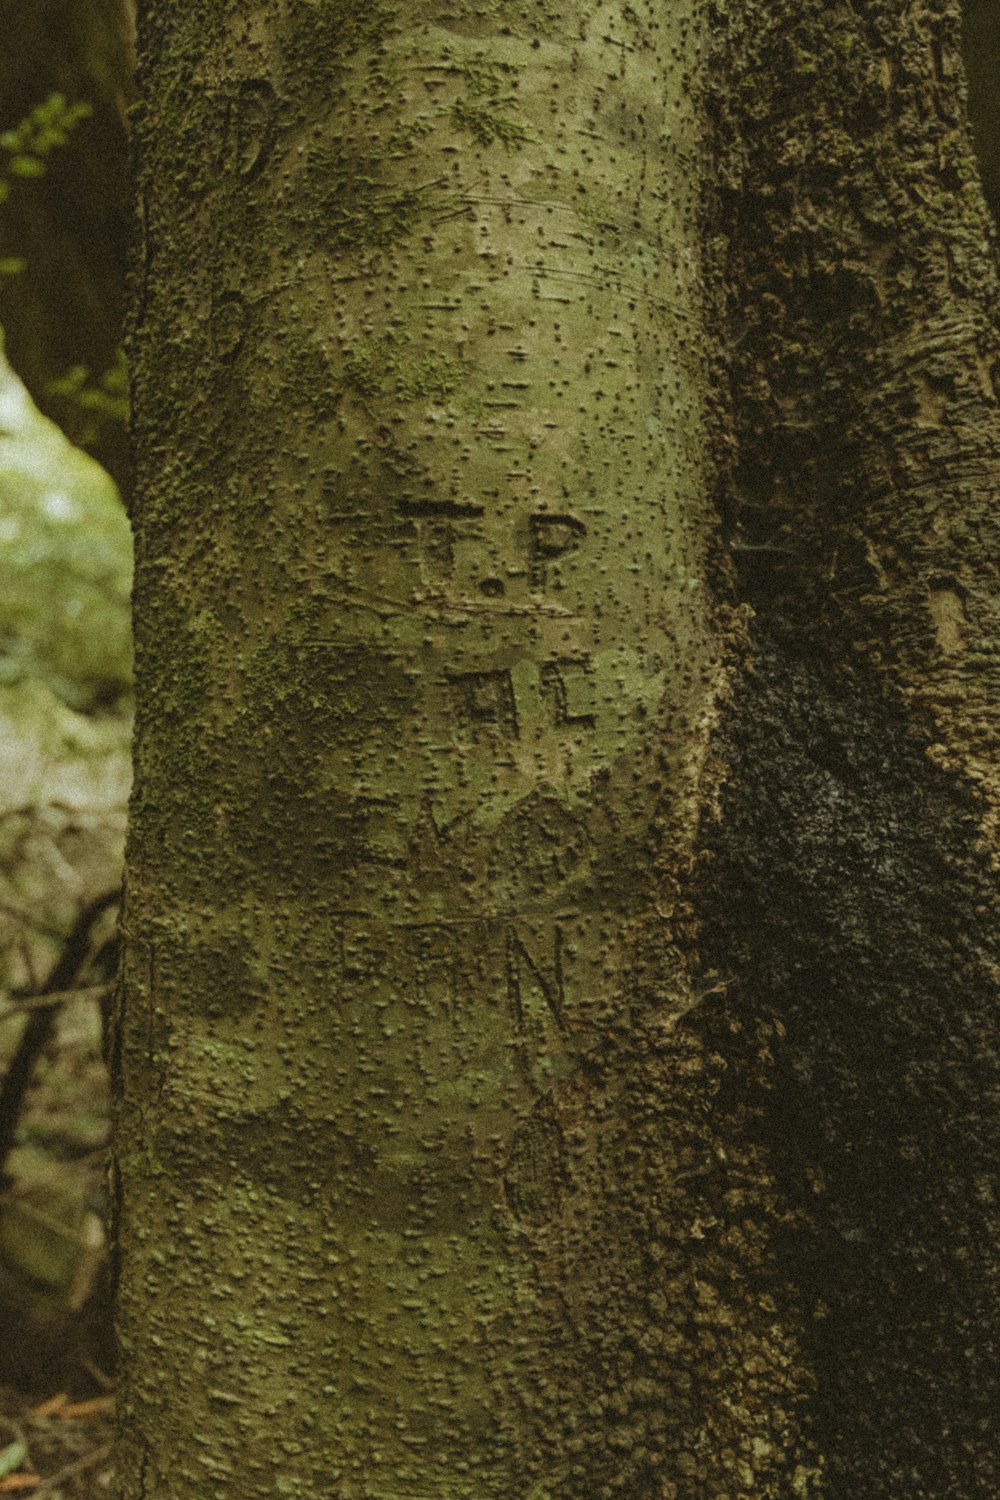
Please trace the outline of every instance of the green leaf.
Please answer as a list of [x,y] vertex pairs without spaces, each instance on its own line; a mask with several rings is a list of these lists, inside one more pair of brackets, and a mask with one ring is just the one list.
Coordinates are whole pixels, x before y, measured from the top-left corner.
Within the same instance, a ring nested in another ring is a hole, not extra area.
[[72,401],[79,407],[112,421],[126,421],[129,413],[128,388],[128,371],[123,348],[119,348],[113,365],[94,382],[86,367],[79,365],[72,367],[61,376],[48,382],[46,388],[49,393]]
[[11,159],[10,168],[15,175],[26,178],[37,178],[45,173],[45,163],[35,156],[23,155],[16,155]]
[[65,96],[60,91],[54,91],[44,100],[38,104],[32,112],[32,118],[37,121],[48,121],[65,111],[67,104]]
[[0,276],[11,276],[19,274],[26,268],[27,263],[25,259],[20,257],[6,257],[0,258]]
[[56,126],[48,126],[38,133],[33,143],[33,149],[40,155],[45,155],[55,146],[65,144],[68,138],[67,133],[62,129]]
[[0,1451],[0,1478],[5,1477],[23,1466],[28,1455],[27,1445],[22,1441],[17,1441],[8,1445]]
[[88,372],[86,367],[82,365],[74,365],[62,376],[49,381],[47,387],[48,393],[72,398],[78,396],[85,387],[88,379]]

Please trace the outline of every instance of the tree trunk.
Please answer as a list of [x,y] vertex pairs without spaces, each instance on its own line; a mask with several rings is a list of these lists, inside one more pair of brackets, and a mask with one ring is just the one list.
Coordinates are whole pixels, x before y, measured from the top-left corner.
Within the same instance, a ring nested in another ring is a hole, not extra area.
[[337,1496],[339,1500],[765,1500],[986,1495],[1000,1478],[987,1426],[997,1401],[995,922],[996,522],[995,280],[961,100],[952,4],[755,0],[390,5],[301,0],[228,8],[162,0],[144,19],[140,181],[142,241],[132,343],[137,458],[137,727],[122,1012],[117,1025],[122,1491],[125,1500]]
[[957,4],[868,4],[835,11],[820,0],[803,6],[726,6],[715,111],[722,147],[735,420],[739,452],[727,517],[744,596],[754,605],[753,660],[722,738],[731,773],[712,852],[702,943],[736,981],[728,999],[746,1018],[774,1014],[783,1031],[754,1131],[782,1186],[781,1228],[770,1242],[802,1296],[802,1349],[817,1382],[811,1428],[835,1494],[956,1496],[1000,1492],[1000,1454],[990,1434],[997,1410],[998,1158],[1000,1151],[996,903],[1000,634],[996,489],[1000,443],[996,268],[964,110]]

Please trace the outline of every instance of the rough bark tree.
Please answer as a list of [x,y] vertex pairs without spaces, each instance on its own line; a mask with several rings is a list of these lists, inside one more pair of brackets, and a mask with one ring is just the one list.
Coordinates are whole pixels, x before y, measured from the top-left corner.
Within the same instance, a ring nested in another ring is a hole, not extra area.
[[259,0],[160,0],[140,18],[140,240],[133,314],[138,725],[125,918],[126,968],[116,1034],[122,1492],[124,1499],[628,1500],[963,1500],[1000,1491],[996,1442],[1000,1115],[996,991],[998,280],[964,108],[953,0]]

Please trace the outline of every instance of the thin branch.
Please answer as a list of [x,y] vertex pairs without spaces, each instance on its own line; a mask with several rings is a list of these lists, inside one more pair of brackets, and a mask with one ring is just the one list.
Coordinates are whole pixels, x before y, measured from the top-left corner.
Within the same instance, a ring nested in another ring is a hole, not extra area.
[[91,942],[93,929],[104,912],[120,901],[120,888],[116,887],[101,894],[80,912],[44,985],[42,995],[29,998],[42,1000],[42,1004],[29,1007],[27,1019],[18,1044],[0,1086],[0,1177],[4,1172],[15,1137],[21,1109],[38,1057],[52,1035],[58,1007],[54,998],[74,988],[86,970],[91,956]]
[[82,1000],[92,1000],[101,1001],[113,992],[114,985],[110,983],[21,997],[10,994],[0,994],[0,1002],[5,1008],[0,1010],[0,1024],[17,1015],[49,1007],[56,1007],[71,1001]]
[[52,1493],[68,1480],[110,1459],[112,1452],[112,1444],[103,1444],[65,1466],[45,1479],[33,1490],[33,1497]]

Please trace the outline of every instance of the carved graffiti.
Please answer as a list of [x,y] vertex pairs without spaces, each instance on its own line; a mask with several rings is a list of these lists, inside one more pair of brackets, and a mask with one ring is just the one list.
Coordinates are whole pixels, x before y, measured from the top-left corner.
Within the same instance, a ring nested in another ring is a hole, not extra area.
[[242,346],[248,329],[249,313],[245,300],[239,292],[222,292],[213,299],[210,320],[211,339],[213,352],[216,358],[227,361],[234,359]]
[[557,514],[539,513],[529,517],[532,585],[538,589],[546,586],[550,566],[557,559],[575,550],[580,544],[587,531],[585,524],[577,518],[569,514]]
[[545,900],[566,889],[567,883],[579,878],[587,869],[592,852],[590,838],[585,824],[555,798],[532,793],[503,817],[494,835],[491,871],[496,897],[514,907],[524,900]]
[[588,657],[557,658],[543,664],[540,670],[542,692],[550,700],[555,724],[563,726],[576,725],[582,727],[593,727],[596,720],[593,704],[592,663]]
[[483,730],[492,731],[506,738],[517,738],[518,725],[514,690],[510,672],[505,669],[464,673],[451,676],[450,681],[455,709],[460,721],[474,733]]
[[278,100],[272,85],[266,79],[249,79],[240,84],[226,111],[225,140],[223,164],[225,169],[235,172],[244,181],[250,181],[262,171],[273,149],[277,132]]
[[511,1143],[504,1179],[504,1190],[508,1205],[514,1217],[529,1225],[539,1225],[550,1219],[561,1201],[565,1175],[564,1144],[561,1130],[557,1122],[540,1109],[533,1112],[517,1130]]
[[556,923],[553,933],[552,962],[546,967],[538,957],[531,952],[522,934],[512,925],[507,931],[506,966],[508,1002],[515,1028],[519,1036],[526,1038],[539,1036],[553,1021],[559,1031],[564,1029],[563,935],[561,927]]

